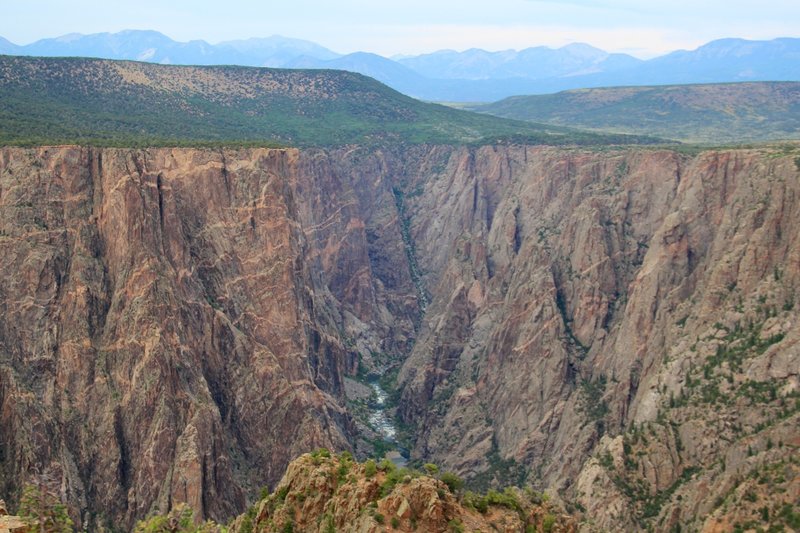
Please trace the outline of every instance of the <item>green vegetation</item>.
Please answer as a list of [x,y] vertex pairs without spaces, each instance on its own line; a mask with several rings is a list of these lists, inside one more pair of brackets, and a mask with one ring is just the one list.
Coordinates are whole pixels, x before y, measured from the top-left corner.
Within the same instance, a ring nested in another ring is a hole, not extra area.
[[459,492],[464,486],[464,480],[457,475],[451,472],[445,472],[440,475],[440,480],[447,485],[450,491],[455,494]]
[[543,523],[543,532],[547,533],[551,532],[556,522],[556,518],[553,514],[549,514],[544,517]]
[[377,465],[373,459],[368,459],[364,464],[364,472],[367,479],[374,477],[377,472]]
[[432,463],[426,463],[422,466],[428,476],[435,476],[438,472],[439,471],[438,466]]
[[715,143],[800,139],[800,82],[749,82],[740,83],[638,87],[619,87],[571,90],[555,94],[511,97],[491,104],[471,107],[475,110],[502,117],[556,125],[567,125],[594,131],[650,135],[690,142]]
[[391,493],[395,486],[399,483],[408,483],[413,479],[422,476],[423,474],[416,470],[408,468],[396,468],[390,461],[391,467],[384,468],[385,475],[385,479],[381,485],[380,496],[384,497]]
[[[211,521],[207,521],[199,525],[194,525],[193,510],[184,504],[179,504],[168,516],[160,515],[153,516],[146,520],[139,521],[134,528],[134,533],[224,533],[227,529]],[[252,518],[248,514],[242,524],[241,531],[245,533],[252,530]]]
[[[730,327],[718,323],[713,325],[718,334],[702,341],[715,344],[714,353],[706,358],[701,367],[693,365],[687,370],[684,385],[677,397],[671,393],[668,403],[670,410],[706,404],[725,406],[732,406],[743,400],[749,405],[762,405],[769,408],[761,412],[768,418],[754,428],[756,432],[762,430],[770,424],[789,417],[798,410],[797,393],[789,392],[783,395],[779,393],[780,383],[776,381],[755,381],[741,375],[747,360],[762,354],[773,345],[784,340],[785,334],[781,332],[762,337],[762,330],[767,319],[779,315],[778,305],[768,305],[765,297],[759,296],[757,305],[747,318],[735,323]],[[793,301],[783,302],[783,313],[792,309]],[[774,279],[779,280],[780,273],[776,271]],[[737,308],[742,308],[742,304],[737,304]]]
[[[670,500],[677,489],[689,480],[701,469],[697,467],[689,467],[684,469],[680,477],[671,485],[663,490],[653,493],[647,480],[638,477],[636,472],[620,472],[609,469],[610,478],[616,486],[634,505],[631,511],[643,528],[648,520],[658,516],[664,504]],[[626,453],[626,468],[631,469],[634,465],[629,465]]]
[[503,506],[518,512],[524,520],[524,518],[522,506],[515,491],[512,489],[508,488],[501,492],[491,489],[487,493],[483,498],[485,498],[489,505],[494,505]]
[[401,236],[403,241],[407,257],[409,269],[412,281],[416,287],[419,301],[420,314],[415,322],[415,328],[419,328],[422,318],[426,311],[429,300],[424,284],[418,263],[414,240],[411,236],[410,221],[406,211],[404,193],[398,187],[393,187],[392,190],[395,198],[395,202],[400,221]]
[[526,469],[520,466],[513,457],[505,459],[500,456],[498,443],[494,437],[492,440],[492,447],[487,455],[487,458],[489,466],[487,470],[469,478],[466,483],[469,488],[473,490],[482,492],[487,490],[491,487],[514,485],[515,486],[523,486],[527,475]]
[[168,66],[134,62],[73,58],[39,58],[0,56],[0,144],[29,145],[69,143],[132,147],[149,146],[214,146],[218,145],[317,146],[395,142],[418,143],[472,143],[521,142],[535,144],[583,144],[649,142],[644,138],[592,134],[564,128],[510,121],[413,100],[363,75],[340,71],[267,69],[227,66],[205,67]]
[[579,391],[580,397],[579,409],[584,415],[587,422],[594,422],[599,435],[603,435],[605,428],[605,418],[609,411],[608,403],[603,399],[607,383],[607,378],[602,375],[597,379],[593,381],[583,379],[581,383]]
[[463,524],[457,519],[452,520],[448,522],[448,527],[451,532],[456,533],[461,533],[465,532]]
[[42,486],[26,485],[21,496],[18,512],[19,516],[35,527],[34,531],[43,531],[49,533],[71,533],[74,525],[67,512],[66,507],[58,500],[54,494]]
[[253,522],[256,514],[256,510],[255,506],[250,506],[247,510],[243,516],[240,528],[240,533],[252,533],[253,529]]

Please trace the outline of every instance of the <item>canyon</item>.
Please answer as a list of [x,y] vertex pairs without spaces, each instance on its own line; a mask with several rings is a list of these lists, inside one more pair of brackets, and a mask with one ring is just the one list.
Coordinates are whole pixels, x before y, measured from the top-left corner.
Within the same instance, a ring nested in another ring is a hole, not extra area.
[[84,527],[131,529],[138,519],[186,503],[200,519],[227,520],[244,511],[262,486],[276,487],[291,460],[320,446],[368,457],[373,451],[348,403],[345,381],[360,374],[397,373],[392,395],[411,461],[433,462],[464,477],[476,487],[528,485],[561,501],[590,529],[691,528],[719,532],[761,517],[792,526],[800,493],[797,288],[800,272],[800,144],[696,152],[634,147],[395,145],[333,148],[96,148],[67,145],[0,149],[0,495],[13,504],[24,482],[46,477]]

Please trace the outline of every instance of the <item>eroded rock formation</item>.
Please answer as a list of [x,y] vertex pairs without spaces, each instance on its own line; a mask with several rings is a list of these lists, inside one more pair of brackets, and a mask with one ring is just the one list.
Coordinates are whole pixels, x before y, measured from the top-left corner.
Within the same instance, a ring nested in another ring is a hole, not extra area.
[[487,531],[518,532],[534,530],[558,533],[573,533],[577,531],[575,520],[551,503],[543,502],[540,494],[513,490],[487,496],[472,494],[461,495],[453,493],[448,485],[438,479],[415,471],[397,470],[391,462],[385,460],[378,465],[373,461],[361,464],[344,455],[332,457],[325,449],[301,457],[291,463],[275,492],[259,502],[247,513],[237,518],[231,529],[232,533],[293,531],[310,532],[347,531],[368,533],[385,531],[442,533],[452,531],[482,532]]
[[[96,150],[70,146],[31,150],[7,149],[0,152],[0,304],[3,318],[0,322],[0,492],[12,494],[29,475],[42,470],[60,479],[62,497],[84,511],[84,522],[95,513],[127,527],[150,511],[186,501],[202,517],[227,518],[243,510],[246,493],[279,480],[291,458],[320,445],[341,449],[349,448],[353,426],[342,404],[342,375],[356,363],[356,352],[344,341],[405,346],[417,312],[400,237],[393,238],[391,188],[384,188],[388,210],[360,208],[381,195],[337,181],[337,172],[326,153],[301,154],[293,150],[250,150],[233,153],[197,150]],[[384,277],[369,268],[373,248],[386,257]],[[402,259],[389,270],[395,255]]]
[[[148,513],[186,502],[203,518],[224,519],[239,513],[260,485],[277,483],[292,458],[319,446],[351,450],[357,438],[343,395],[343,376],[406,357],[399,377],[401,418],[412,430],[414,458],[433,461],[483,484],[530,484],[562,495],[601,528],[688,523],[713,529],[729,521],[734,501],[751,501],[744,478],[754,472],[779,470],[785,474],[755,495],[796,494],[798,486],[791,461],[799,442],[797,289],[800,260],[799,170],[794,148],[703,152],[695,156],[656,150],[587,150],[510,146],[471,148],[418,146],[387,149],[292,150],[104,149],[61,147],[0,150],[0,495],[13,497],[21,482],[40,471],[61,480],[60,491],[86,522],[107,520],[126,527]],[[780,512],[784,500],[772,499],[766,514]]]
[[[691,158],[667,150],[608,153],[523,148],[498,150],[490,147],[453,154],[441,172],[407,185],[421,192],[407,202],[425,281],[433,297],[415,348],[403,368],[403,417],[417,427],[415,455],[485,481],[528,483],[573,497],[594,525],[609,529],[694,523],[699,528],[710,513],[726,514],[726,500],[745,477],[762,468],[796,461],[800,356],[796,303],[800,269],[800,162],[770,150],[710,151]],[[785,498],[772,496],[775,486],[765,483],[756,499],[778,513]],[[789,495],[799,493],[800,481],[788,468]]]

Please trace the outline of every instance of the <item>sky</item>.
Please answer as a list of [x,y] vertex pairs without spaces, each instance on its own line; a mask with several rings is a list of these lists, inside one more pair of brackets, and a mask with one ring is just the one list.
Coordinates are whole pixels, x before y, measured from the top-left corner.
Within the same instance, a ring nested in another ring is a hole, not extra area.
[[646,59],[678,49],[693,49],[716,38],[735,37],[760,40],[781,37],[800,37],[800,1],[796,0],[457,0],[405,0],[401,2],[376,0],[146,0],[129,1],[93,0],[0,0],[0,36],[20,45],[40,39],[72,33],[116,32],[125,29],[155,29],[178,41],[201,39],[214,44],[225,40],[276,35],[311,40],[340,53],[366,51],[388,56],[418,54],[443,49],[463,50],[474,47],[489,50],[520,49],[541,45],[556,47],[582,41],[608,51],[628,53]]

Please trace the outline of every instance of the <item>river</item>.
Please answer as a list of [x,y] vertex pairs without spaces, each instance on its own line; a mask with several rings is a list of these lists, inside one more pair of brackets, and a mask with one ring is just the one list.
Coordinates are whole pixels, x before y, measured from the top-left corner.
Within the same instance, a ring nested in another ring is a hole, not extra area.
[[386,453],[386,458],[390,460],[399,466],[406,466],[408,458],[408,452],[400,446],[397,440],[397,429],[393,419],[389,414],[387,407],[388,394],[381,386],[377,380],[369,383],[374,393],[374,402],[370,402],[369,424],[379,433],[386,443],[390,444],[394,448]]

